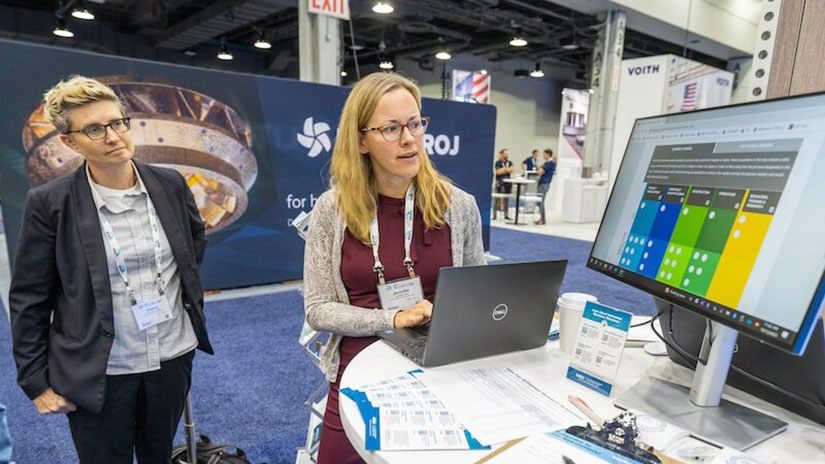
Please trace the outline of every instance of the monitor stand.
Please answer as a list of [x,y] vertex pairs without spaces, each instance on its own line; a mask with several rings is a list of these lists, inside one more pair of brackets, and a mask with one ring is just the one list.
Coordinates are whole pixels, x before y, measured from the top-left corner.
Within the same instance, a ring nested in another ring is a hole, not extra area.
[[789,424],[780,420],[739,404],[722,399],[721,395],[727,377],[739,331],[709,320],[699,358],[708,360],[706,365],[697,364],[691,388],[658,379],[648,377],[637,383],[616,399],[616,405],[624,409],[636,410],[657,418],[689,432],[693,435],[715,444],[731,447],[743,451],[785,430]]

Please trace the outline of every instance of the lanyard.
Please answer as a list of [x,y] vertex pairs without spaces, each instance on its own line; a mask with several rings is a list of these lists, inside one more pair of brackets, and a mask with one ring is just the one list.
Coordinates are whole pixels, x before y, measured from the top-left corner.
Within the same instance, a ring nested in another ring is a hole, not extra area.
[[[415,189],[414,182],[411,182],[405,195],[404,224],[404,240],[405,256],[404,263],[411,278],[415,278],[415,273],[410,253],[412,237]],[[378,225],[377,210],[371,224],[371,242],[374,259],[374,271],[378,274],[380,285],[385,285],[384,266],[380,261],[378,252],[379,248],[380,238]]]
[[[105,236],[108,241],[113,253],[116,264],[117,270],[124,283],[132,305],[136,305],[137,301],[134,289],[130,287],[129,283],[127,267],[123,258],[121,249],[116,238],[109,220],[98,210],[99,219]],[[161,276],[162,253],[159,227],[155,210],[148,192],[144,192],[146,196],[148,217],[152,236],[154,256],[154,264],[157,271],[156,280],[156,284],[160,295],[164,295],[164,282]]]

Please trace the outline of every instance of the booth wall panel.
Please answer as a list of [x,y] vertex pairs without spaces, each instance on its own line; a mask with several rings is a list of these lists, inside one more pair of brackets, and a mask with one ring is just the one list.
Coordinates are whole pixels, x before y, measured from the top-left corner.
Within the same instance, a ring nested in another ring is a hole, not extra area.
[[805,4],[793,72],[793,76],[790,88],[790,95],[796,95],[825,90],[825,1],[817,0],[807,0]]

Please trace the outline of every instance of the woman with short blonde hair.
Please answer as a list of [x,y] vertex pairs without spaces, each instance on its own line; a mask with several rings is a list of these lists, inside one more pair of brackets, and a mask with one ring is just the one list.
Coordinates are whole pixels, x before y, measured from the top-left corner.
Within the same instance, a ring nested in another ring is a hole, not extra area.
[[130,133],[131,121],[113,90],[97,80],[81,76],[71,76],[44,93],[45,113],[59,133],[59,140],[84,158],[79,167],[72,173],[29,190],[23,212],[9,296],[12,335],[18,382],[39,413],[66,415],[80,464],[149,464],[171,462],[173,441],[191,382],[192,365],[195,348],[212,353],[203,315],[203,293],[198,272],[206,246],[205,227],[185,179],[173,169],[133,161],[135,145]]
[[[424,148],[423,137],[430,119],[422,115],[420,91],[412,81],[395,73],[376,73],[365,77],[354,86],[343,108],[332,158],[331,188],[320,197],[313,211],[306,245],[304,291],[307,321],[314,329],[333,333],[321,357],[321,368],[331,384],[321,437],[319,463],[363,463],[346,438],[338,413],[338,389],[341,376],[349,362],[362,350],[378,339],[373,335],[379,331],[425,324],[430,319],[438,272],[441,267],[485,264],[479,211],[474,198],[454,185],[434,168]],[[377,289],[386,282],[401,280],[415,290],[415,301],[382,300]]]

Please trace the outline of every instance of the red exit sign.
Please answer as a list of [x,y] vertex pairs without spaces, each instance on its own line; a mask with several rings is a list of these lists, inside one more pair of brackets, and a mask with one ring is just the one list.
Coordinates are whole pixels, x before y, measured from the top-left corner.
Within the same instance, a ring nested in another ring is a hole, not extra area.
[[350,18],[349,0],[307,0],[309,6],[308,10],[312,13],[325,15],[347,20],[351,19]]

